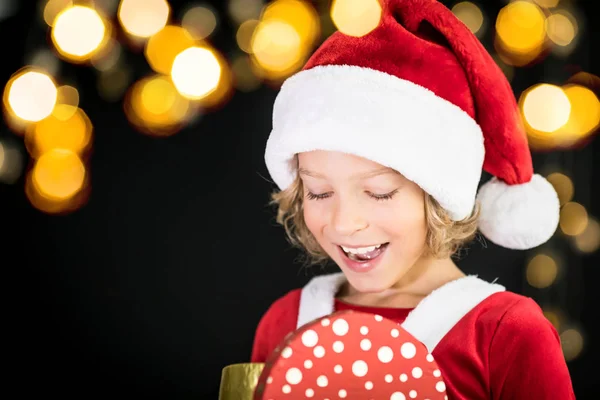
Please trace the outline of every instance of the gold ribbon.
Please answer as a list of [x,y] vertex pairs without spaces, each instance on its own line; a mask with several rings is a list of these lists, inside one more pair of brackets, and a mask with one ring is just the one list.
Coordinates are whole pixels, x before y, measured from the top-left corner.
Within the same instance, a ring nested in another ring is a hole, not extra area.
[[264,363],[240,363],[226,366],[222,371],[220,386],[219,400],[252,400],[257,383],[264,367]]

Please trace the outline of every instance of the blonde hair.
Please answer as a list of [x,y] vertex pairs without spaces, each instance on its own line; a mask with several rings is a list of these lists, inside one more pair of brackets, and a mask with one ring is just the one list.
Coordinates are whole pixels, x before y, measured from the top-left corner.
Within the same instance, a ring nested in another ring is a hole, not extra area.
[[[325,264],[329,260],[329,256],[320,246],[306,225],[303,213],[303,205],[304,197],[302,181],[298,175],[293,183],[285,190],[272,193],[270,204],[277,206],[276,221],[284,227],[289,242],[306,253],[305,261],[306,265]],[[444,258],[455,255],[463,246],[475,237],[477,230],[477,221],[479,213],[478,204],[471,215],[462,221],[453,221],[448,214],[431,195],[425,193],[425,212],[427,225],[426,246],[428,255],[438,258]]]

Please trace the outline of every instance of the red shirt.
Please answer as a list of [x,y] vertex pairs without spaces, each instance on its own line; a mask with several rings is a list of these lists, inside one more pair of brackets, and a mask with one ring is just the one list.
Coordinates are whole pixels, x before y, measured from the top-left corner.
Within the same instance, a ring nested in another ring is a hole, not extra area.
[[[534,400],[555,399],[566,400],[575,398],[569,373],[561,348],[559,336],[550,322],[546,319],[538,305],[532,299],[506,291],[491,295],[468,313],[444,336],[432,353],[442,372],[449,400],[504,399],[521,399]],[[263,362],[288,333],[296,329],[300,299],[301,289],[295,289],[274,302],[262,318],[257,329],[250,362]],[[412,309],[399,309],[356,306],[335,300],[335,312],[348,309],[377,314],[401,324]]]

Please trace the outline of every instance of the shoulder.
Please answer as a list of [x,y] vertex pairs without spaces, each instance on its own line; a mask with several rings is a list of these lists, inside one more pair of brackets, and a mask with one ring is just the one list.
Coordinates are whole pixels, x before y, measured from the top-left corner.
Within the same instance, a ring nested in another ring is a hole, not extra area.
[[274,301],[263,315],[259,324],[259,329],[261,325],[269,326],[272,325],[278,325],[285,321],[289,323],[291,322],[295,327],[298,311],[302,290],[302,288],[297,288],[288,292]]

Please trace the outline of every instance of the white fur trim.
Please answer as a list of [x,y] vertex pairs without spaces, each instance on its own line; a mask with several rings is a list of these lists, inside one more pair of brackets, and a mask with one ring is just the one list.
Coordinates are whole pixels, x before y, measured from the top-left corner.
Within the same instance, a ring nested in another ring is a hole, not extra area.
[[[470,311],[492,294],[505,291],[505,287],[498,284],[489,283],[475,276],[468,276],[448,283],[435,290],[421,301],[411,312],[401,326],[425,345],[431,353],[444,336]],[[298,328],[314,320],[331,314],[334,310],[335,296],[341,286],[346,280],[342,272],[313,278],[302,290],[301,295],[297,327]]]
[[560,203],[557,195],[552,185],[540,175],[534,174],[530,182],[517,185],[508,185],[495,178],[484,184],[479,191],[478,198],[481,208],[479,222],[479,229],[489,240],[501,246],[512,249],[523,250],[539,246],[549,240],[556,231],[559,221]]
[[457,220],[467,217],[473,210],[484,157],[483,135],[477,122],[460,108],[423,87],[380,71],[354,66],[321,66],[299,72],[285,81],[275,101],[273,115],[273,129],[267,142],[265,154],[266,165],[273,180],[283,190],[292,183],[296,175],[295,166],[291,163],[296,153],[317,150],[339,151],[363,157],[397,170],[432,196]]

